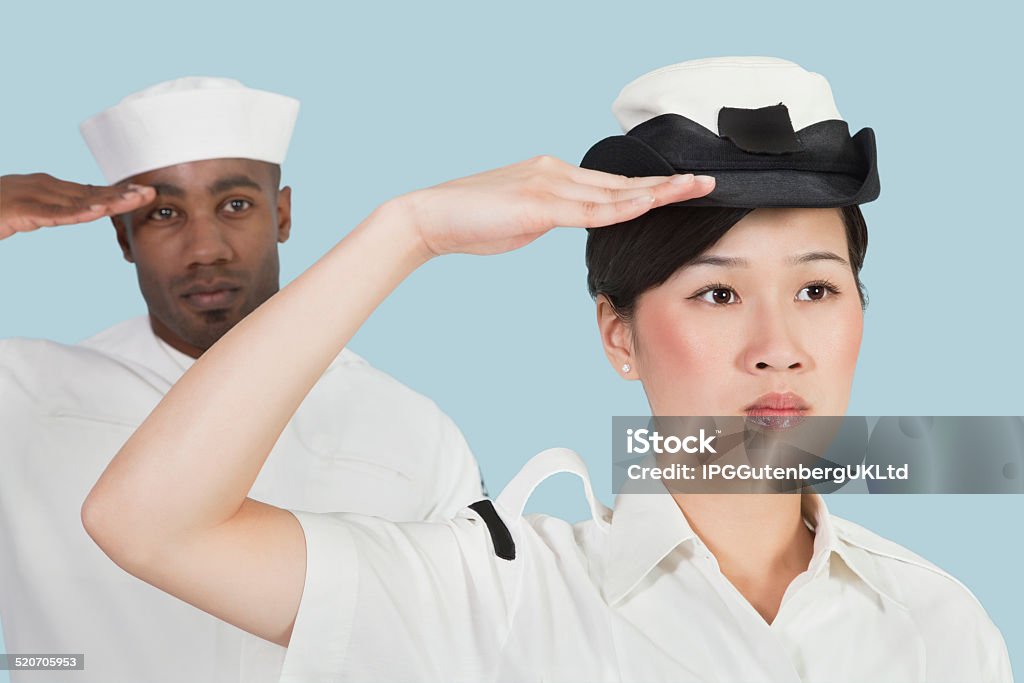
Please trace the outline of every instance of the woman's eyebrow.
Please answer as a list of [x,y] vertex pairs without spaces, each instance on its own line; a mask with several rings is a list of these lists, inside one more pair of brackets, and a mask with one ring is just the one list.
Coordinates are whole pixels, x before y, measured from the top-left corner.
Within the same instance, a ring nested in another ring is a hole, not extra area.
[[[688,266],[708,265],[712,266],[745,268],[750,266],[750,261],[744,258],[713,255],[703,255],[690,262]],[[791,256],[786,260],[789,265],[798,265],[821,260],[834,261],[844,266],[850,266],[847,260],[830,251],[815,251]]]
[[705,255],[697,258],[690,262],[688,266],[708,265],[726,267],[749,267],[750,263],[747,259],[735,257],[730,257],[710,255]]
[[792,265],[797,265],[817,261],[826,260],[835,261],[844,266],[849,267],[849,264],[847,260],[832,252],[828,251],[813,251],[791,257],[787,261]]

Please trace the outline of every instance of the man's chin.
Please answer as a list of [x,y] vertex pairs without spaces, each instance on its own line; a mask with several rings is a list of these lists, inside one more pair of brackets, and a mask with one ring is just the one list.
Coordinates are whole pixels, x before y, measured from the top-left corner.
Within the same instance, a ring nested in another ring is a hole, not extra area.
[[211,310],[196,312],[195,317],[200,320],[203,327],[214,328],[224,328],[225,332],[236,324],[242,318],[229,309],[213,309]]
[[189,311],[183,323],[179,336],[193,347],[204,350],[209,348],[240,321],[244,316],[237,311],[229,309],[213,309],[205,311]]

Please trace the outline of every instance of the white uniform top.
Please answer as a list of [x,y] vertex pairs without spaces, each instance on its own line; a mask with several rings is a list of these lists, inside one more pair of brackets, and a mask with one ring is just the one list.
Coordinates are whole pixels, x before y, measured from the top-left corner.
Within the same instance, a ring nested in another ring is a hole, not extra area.
[[[306,537],[308,563],[303,596],[284,666],[281,683],[400,681],[490,682],[713,681],[773,682],[1012,681],[1007,651],[1000,634],[972,594],[958,581],[913,553],[858,526],[830,515],[820,496],[807,494],[805,520],[815,531],[813,557],[806,571],[792,581],[770,626],[721,573],[715,559],[688,524],[670,494],[620,494],[614,514],[594,501],[583,463],[573,451],[552,448],[531,459],[494,504],[516,543],[514,560],[500,559],[486,520],[471,509],[444,523],[395,524],[359,515],[296,513]],[[583,477],[594,518],[576,525],[540,514],[522,518],[523,504],[535,486],[548,475],[568,471]]]
[[[79,519],[82,502],[108,462],[193,360],[156,338],[145,317],[124,322],[76,346],[26,339],[0,340],[0,612],[8,654],[85,653],[84,672],[11,671],[13,683],[85,681],[100,683],[258,683],[278,680],[285,650],[224,623],[132,577],[110,561],[86,534]],[[463,437],[450,419],[433,403],[346,350],[333,361],[282,434],[250,493],[253,498],[284,507],[315,511],[348,510],[400,520],[445,519],[482,495],[478,468]]]

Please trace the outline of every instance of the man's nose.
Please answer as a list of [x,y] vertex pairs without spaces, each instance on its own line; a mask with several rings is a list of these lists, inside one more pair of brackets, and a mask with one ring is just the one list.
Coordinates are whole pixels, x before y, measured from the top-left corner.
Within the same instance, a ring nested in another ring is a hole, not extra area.
[[200,215],[192,218],[189,223],[187,248],[190,264],[206,265],[232,261],[235,255],[224,226],[213,217]]

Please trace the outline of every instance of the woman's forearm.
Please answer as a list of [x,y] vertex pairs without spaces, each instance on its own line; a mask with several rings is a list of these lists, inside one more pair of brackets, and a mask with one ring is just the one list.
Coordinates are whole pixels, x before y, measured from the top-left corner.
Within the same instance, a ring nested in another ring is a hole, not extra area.
[[191,367],[112,460],[82,507],[82,521],[89,534],[114,561],[139,578],[231,624],[279,644],[288,645],[303,589],[306,564],[303,530],[291,512],[245,498],[275,442],[308,392],[375,307],[409,274],[433,255],[448,253],[496,254],[525,246],[557,225],[594,227],[625,222],[659,205],[705,195],[712,185],[696,183],[693,177],[626,178],[578,168],[549,157],[538,157],[408,194],[381,207],[310,269],[235,326]]
[[240,322],[197,360],[112,460],[81,509],[85,527],[107,552],[147,555],[149,550],[214,529],[236,516],[276,440],[310,389],[379,303],[411,272],[435,254],[454,253],[498,254],[528,244],[557,225],[591,227],[621,223],[657,206],[710,193],[714,181],[699,182],[692,176],[626,178],[578,168],[545,155],[404,195],[383,205],[307,271]]
[[379,303],[407,276],[430,257],[404,204],[393,201],[379,208],[313,266],[244,319],[198,359],[112,460],[89,496],[82,513],[88,527],[110,530],[121,544],[129,542],[160,544],[169,539],[221,524],[237,513],[278,437],[310,389]]

